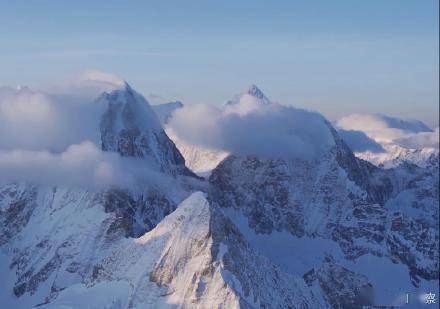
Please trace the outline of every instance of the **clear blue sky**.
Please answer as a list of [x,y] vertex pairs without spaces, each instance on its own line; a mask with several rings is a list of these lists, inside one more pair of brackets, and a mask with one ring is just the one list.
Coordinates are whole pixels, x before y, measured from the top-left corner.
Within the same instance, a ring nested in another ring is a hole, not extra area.
[[0,0],[0,85],[26,84],[32,86],[47,80],[63,78],[86,69],[98,69],[122,76],[154,103],[180,98],[188,103],[205,103],[220,104],[250,84],[255,83],[272,99],[283,103],[320,111],[331,118],[353,112],[382,112],[394,115],[422,119],[432,126],[438,126],[439,74],[438,11],[438,0],[385,0],[223,1],[48,1],[10,1]]

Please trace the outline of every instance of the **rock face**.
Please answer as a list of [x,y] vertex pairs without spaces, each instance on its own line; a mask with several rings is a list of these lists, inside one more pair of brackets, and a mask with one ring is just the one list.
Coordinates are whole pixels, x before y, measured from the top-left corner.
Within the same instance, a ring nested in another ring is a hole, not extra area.
[[[102,151],[118,152],[121,156],[140,158],[147,161],[160,172],[173,177],[181,175],[196,177],[185,165],[185,161],[173,142],[166,134],[158,118],[146,100],[126,83],[123,88],[101,95],[97,103],[108,106],[101,119],[100,127]],[[177,204],[175,199],[170,198],[169,189],[155,186],[151,186],[137,193],[114,189],[109,191],[105,194],[106,199],[104,205],[106,212],[116,212],[117,220],[113,225],[124,229],[126,236],[139,236],[151,229],[164,217],[173,211]]]
[[325,298],[332,308],[361,308],[364,306],[368,306],[373,305],[373,296],[372,285],[370,284],[365,276],[357,274],[339,265],[330,257],[326,257],[324,263],[320,266],[304,274],[304,279],[308,286],[312,286],[316,282],[323,292]]
[[246,99],[249,97],[256,100],[259,104],[261,104],[266,105],[271,103],[269,99],[266,96],[256,85],[252,84],[244,93],[240,95],[236,95],[235,97],[225,103],[225,108],[235,105],[239,104],[241,100]]
[[119,244],[152,229],[167,215],[175,209],[181,195],[174,195],[171,191],[165,192],[154,188],[139,193],[115,190],[96,192],[79,189],[22,185],[2,186],[1,197],[1,242],[4,259],[2,254],[2,274],[8,275],[9,281],[2,281],[2,289],[8,292],[2,302],[16,308],[26,308],[41,303],[50,303],[63,290],[73,285],[87,282],[97,276],[101,268],[99,261],[119,248]]
[[[219,210],[209,204],[201,192],[195,193],[186,200],[171,214],[164,219],[153,229],[137,239],[124,238],[121,234],[115,234],[112,230],[113,215],[102,212],[95,205],[101,201],[94,200],[86,193],[76,193],[81,195],[78,204],[69,203],[68,208],[63,207],[55,211],[56,215],[46,219],[44,228],[33,236],[37,238],[45,236],[36,246],[30,245],[36,240],[29,237],[16,248],[13,263],[9,266],[17,272],[17,280],[13,292],[17,300],[10,303],[22,308],[37,303],[43,308],[57,308],[65,306],[76,308],[86,305],[93,308],[100,308],[112,305],[116,307],[157,307],[172,308],[176,306],[196,308],[256,308],[260,307],[287,308],[294,304],[294,308],[324,308],[322,300],[304,283],[303,279],[284,272],[266,258],[255,252],[238,230]],[[75,212],[83,213],[83,217],[75,216]],[[88,293],[93,293],[94,297],[87,298]],[[118,293],[112,290],[116,285]],[[23,246],[26,241],[29,246]]]
[[[297,238],[326,239],[336,243],[343,254],[342,260],[356,262],[360,257],[367,256],[385,257],[395,263],[400,263],[406,267],[408,274],[408,282],[417,288],[422,280],[439,280],[438,229],[438,173],[428,169],[423,169],[410,165],[405,165],[395,169],[385,170],[378,168],[367,162],[356,158],[333,129],[335,145],[324,157],[314,161],[275,159],[267,159],[251,156],[242,157],[230,156],[222,162],[213,172],[209,180],[212,185],[210,200],[225,209],[231,208],[244,215],[250,228],[258,235],[269,235],[280,232],[286,232]],[[325,272],[317,264],[315,272],[322,274],[316,278],[328,302],[335,308],[346,308],[345,297],[330,296],[327,287],[333,286],[336,275],[322,276],[329,269],[324,265]],[[339,278],[341,289],[352,289],[353,280],[343,280]],[[401,205],[395,205],[404,195],[408,207],[403,214]],[[360,307],[360,303],[353,298],[351,307]],[[365,286],[367,280],[360,280],[357,289]],[[417,215],[411,209],[417,208]]]
[[[242,235],[220,211],[209,205],[202,192],[197,192],[184,201],[172,214],[167,217],[152,230],[136,240],[125,240],[115,244],[115,248],[108,256],[96,261],[93,271],[89,272],[84,281],[88,288],[92,289],[101,282],[111,282],[126,281],[130,287],[127,298],[128,307],[167,307],[216,308],[220,307],[235,308],[255,308],[259,307],[286,308],[295,303],[295,308],[319,308],[323,306],[306,285],[303,280],[284,273],[269,261],[255,252],[246,242]],[[48,307],[65,305],[65,298],[70,292],[68,287]]]

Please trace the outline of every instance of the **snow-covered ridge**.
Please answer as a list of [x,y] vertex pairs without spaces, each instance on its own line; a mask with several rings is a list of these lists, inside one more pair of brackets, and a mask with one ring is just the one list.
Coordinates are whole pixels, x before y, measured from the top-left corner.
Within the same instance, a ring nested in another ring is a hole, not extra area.
[[383,146],[386,152],[380,153],[373,153],[368,151],[356,153],[356,155],[360,158],[370,162],[377,166],[380,166],[386,168],[390,168],[397,167],[402,164],[409,163],[414,164],[420,167],[424,168],[432,166],[433,167],[438,166],[439,153],[439,149],[429,148],[413,149],[399,146],[394,144],[385,144]]
[[[38,304],[44,308],[58,308],[62,306],[78,308],[86,303],[91,309],[112,306],[116,308],[131,307],[149,307],[172,308],[176,306],[189,306],[195,308],[209,308],[223,306],[230,308],[240,308],[244,305],[255,307],[271,305],[282,309],[292,303],[305,308],[321,308],[324,304],[302,280],[281,272],[278,268],[252,249],[229,220],[218,209],[211,207],[202,192],[194,193],[158,224],[155,228],[138,238],[133,239],[120,237],[110,214],[106,214],[81,192],[77,192],[80,202],[66,207],[61,204],[56,218],[49,215],[50,209],[37,205],[40,219],[46,218],[46,225],[32,235],[28,235],[26,230],[21,232],[28,236],[28,242],[9,242],[16,246],[21,258],[14,261],[22,267],[42,265],[40,271],[27,282],[29,271],[19,270],[18,283],[14,289],[15,296],[9,294],[15,275],[12,271],[6,272],[11,281],[3,281],[2,302],[15,307],[26,307]],[[26,246],[32,244],[36,236],[44,236],[43,241],[33,251],[33,256],[27,257]],[[5,255],[2,266],[8,267],[9,262]],[[72,192],[64,197],[73,197]],[[26,228],[34,227],[30,222]],[[74,215],[79,211],[83,216]],[[259,271],[265,269],[264,274]]]
[[[304,133],[316,128],[311,136],[327,146],[313,156],[293,156],[284,146],[275,148],[284,154],[276,156],[235,152],[217,152],[189,144],[182,146],[167,122],[166,133],[152,106],[139,94],[126,84],[102,95],[94,102],[103,111],[98,134],[103,153],[125,159],[151,163],[160,181],[140,183],[136,186],[85,188],[63,184],[33,184],[22,182],[0,185],[0,271],[4,279],[0,284],[0,302],[8,307],[79,308],[86,306],[97,308],[173,308],[177,307],[206,308],[220,307],[235,308],[358,308],[371,305],[400,305],[406,292],[415,295],[428,291],[438,293],[438,156],[431,155],[427,165],[400,163],[392,168],[384,169],[356,157],[332,125],[320,115],[286,110],[275,103],[270,103],[258,88],[252,87],[233,104],[219,111],[227,120],[246,121],[250,114],[258,118],[268,110],[275,113],[281,108],[288,120],[306,124],[315,119],[325,127],[295,127],[286,137],[302,139]],[[192,168],[214,169],[207,182],[196,178],[185,166],[183,156]],[[172,105],[166,107],[170,122],[185,108]],[[252,130],[253,137],[262,137],[262,130]],[[413,156],[429,155],[424,149]]]

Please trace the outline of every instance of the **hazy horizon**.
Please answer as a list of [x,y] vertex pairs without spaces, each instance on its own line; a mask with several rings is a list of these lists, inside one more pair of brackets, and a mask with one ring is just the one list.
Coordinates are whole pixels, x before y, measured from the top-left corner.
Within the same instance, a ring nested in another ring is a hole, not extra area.
[[0,2],[0,28],[2,48],[0,86],[28,85],[38,89],[42,84],[72,76],[86,69],[96,69],[116,74],[127,80],[153,104],[179,99],[187,104],[200,103],[221,104],[254,83],[273,101],[321,112],[331,120],[353,113],[378,113],[422,120],[433,128],[438,127],[439,110],[438,61],[438,1],[386,1],[353,2],[349,1],[327,2],[282,1],[275,3],[249,1],[212,3],[200,2],[166,4],[136,1],[125,3],[119,1],[62,3],[47,0],[10,3]]

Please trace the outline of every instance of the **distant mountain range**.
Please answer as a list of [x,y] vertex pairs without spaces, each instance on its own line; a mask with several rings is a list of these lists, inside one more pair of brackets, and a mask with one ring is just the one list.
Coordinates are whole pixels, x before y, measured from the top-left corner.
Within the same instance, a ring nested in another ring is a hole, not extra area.
[[[410,294],[414,307],[422,304],[418,298],[429,291],[438,295],[439,265],[439,147],[409,148],[398,142],[417,133],[435,133],[421,122],[404,122],[385,116],[379,119],[394,136],[386,138],[377,134],[380,130],[351,127],[350,118],[333,124],[320,115],[309,116],[320,127],[291,127],[282,134],[302,142],[321,133],[327,136],[318,156],[266,156],[192,144],[180,137],[173,127],[173,117],[176,112],[186,112],[181,102],[150,106],[146,99],[125,83],[116,89],[101,94],[94,103],[105,107],[99,119],[99,145],[102,151],[136,162],[147,162],[158,181],[140,183],[136,186],[96,188],[17,181],[0,184],[0,275],[0,303],[6,308],[344,308],[361,308],[374,305],[403,305]],[[267,109],[273,118],[279,111],[257,86],[253,85],[241,95],[235,97],[222,107],[221,112],[237,121],[249,114],[263,117]],[[340,130],[361,132],[380,147],[372,151],[353,152]]]

